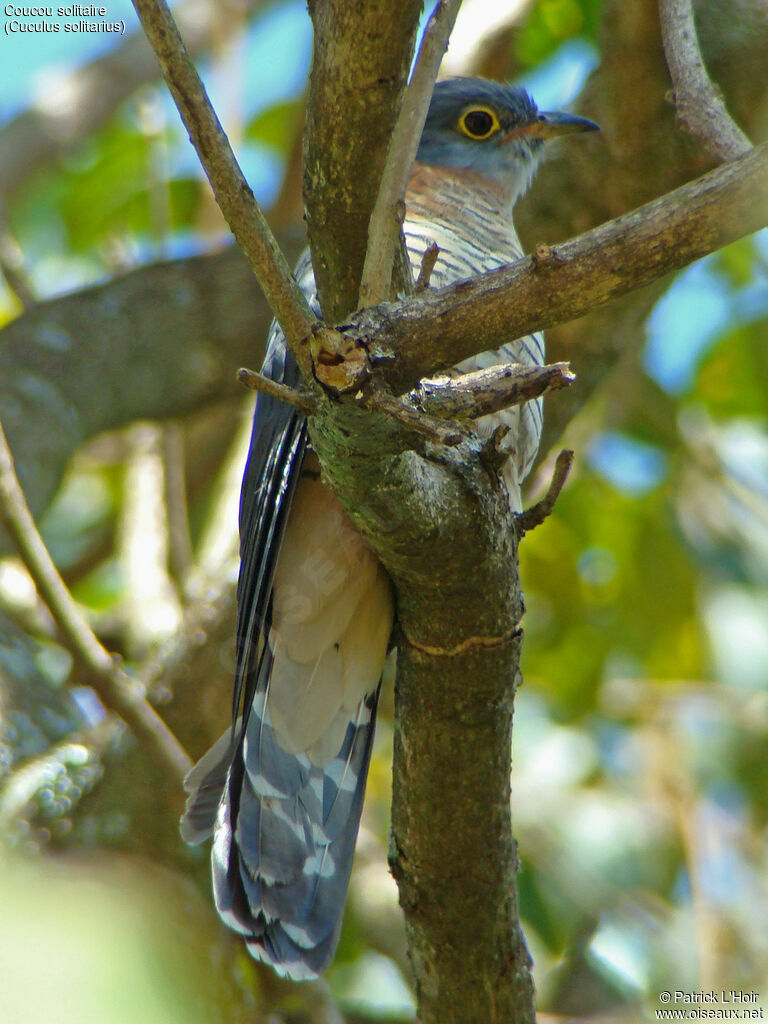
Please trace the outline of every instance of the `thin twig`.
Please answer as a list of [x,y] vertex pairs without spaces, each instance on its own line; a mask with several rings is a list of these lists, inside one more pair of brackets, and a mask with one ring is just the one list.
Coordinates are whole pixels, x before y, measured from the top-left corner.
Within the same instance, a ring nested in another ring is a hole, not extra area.
[[379,191],[369,223],[368,244],[359,293],[359,307],[364,308],[389,300],[393,260],[402,220],[398,220],[398,205],[402,203],[426,118],[436,77],[462,0],[439,0],[425,30],[414,70],[403,100],[390,142]]
[[30,309],[37,301],[34,289],[26,273],[23,253],[7,221],[4,204],[0,198],[0,272],[4,278],[8,287],[17,298],[23,309]]
[[161,439],[165,500],[168,521],[169,571],[180,595],[184,595],[187,580],[194,565],[194,557],[189,525],[190,525],[185,466],[185,445],[183,428],[178,421],[170,421],[163,426]]
[[549,391],[568,387],[576,379],[567,363],[562,362],[543,366],[526,366],[515,363],[494,366],[453,377],[424,378],[408,396],[416,406],[432,416],[475,419],[537,398]]
[[401,423],[405,427],[435,443],[454,447],[467,437],[467,430],[458,424],[450,424],[443,420],[432,417],[416,409],[406,401],[401,400],[380,388],[369,392],[365,399],[365,406],[372,410],[382,412]]
[[147,37],[157,56],[164,76],[223,214],[255,273],[305,379],[311,379],[311,361],[307,340],[317,319],[294,280],[287,263],[238,164],[226,135],[211,105],[203,84],[189,57],[174,20],[164,0],[132,0]]
[[423,255],[421,265],[415,286],[414,291],[417,294],[424,291],[429,287],[431,276],[440,252],[439,246],[433,241],[426,249]]
[[551,482],[544,498],[520,514],[518,520],[523,532],[528,532],[541,524],[552,512],[568,476],[574,457],[574,452],[570,450],[562,450],[557,457]]
[[751,147],[751,142],[729,114],[720,91],[709,78],[699,47],[694,19],[692,0],[659,0],[660,19],[665,56],[673,83],[678,125],[697,139],[708,154],[720,161],[731,160],[746,153]]
[[191,767],[191,761],[175,736],[145,698],[143,690],[121,665],[100,643],[86,622],[61,578],[36,527],[15,473],[12,455],[0,423],[0,516],[38,590],[71,648],[92,673],[91,684],[105,705],[118,713],[139,738],[151,745],[159,759],[182,779]]
[[162,429],[157,423],[137,423],[128,432],[124,500],[121,504],[117,534],[120,561],[125,571],[126,594],[121,610],[126,646],[132,661],[140,660],[151,647],[177,628],[180,615],[179,598],[168,572],[169,552],[169,526],[165,496],[161,442]]
[[408,253],[405,235],[402,225],[405,218],[405,204],[403,201],[403,218],[395,247],[392,280],[392,290],[391,295],[393,299],[397,296],[408,296],[414,293],[415,289],[413,270]]
[[315,411],[316,403],[310,392],[300,391],[273,380],[256,371],[241,367],[237,372],[237,378],[239,382],[249,389],[268,394],[296,408],[306,415],[310,415]]

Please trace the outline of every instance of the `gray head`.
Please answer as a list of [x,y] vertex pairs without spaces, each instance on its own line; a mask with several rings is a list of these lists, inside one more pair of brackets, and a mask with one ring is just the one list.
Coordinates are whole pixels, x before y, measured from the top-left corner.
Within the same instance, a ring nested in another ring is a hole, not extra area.
[[534,175],[545,139],[566,133],[600,130],[594,122],[570,114],[539,111],[530,95],[522,88],[479,78],[456,78],[438,82],[433,95],[416,159],[423,163],[474,171],[497,181],[510,191],[513,200],[527,189]]

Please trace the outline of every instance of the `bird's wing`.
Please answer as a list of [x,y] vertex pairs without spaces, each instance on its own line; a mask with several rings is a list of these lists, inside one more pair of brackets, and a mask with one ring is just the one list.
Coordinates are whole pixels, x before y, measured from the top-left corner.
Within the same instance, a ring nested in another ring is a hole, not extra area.
[[[187,776],[185,788],[189,795],[180,828],[182,836],[188,843],[199,843],[212,836],[218,807],[233,758],[239,749],[264,661],[265,649],[263,639],[270,612],[274,572],[293,497],[299,480],[306,443],[306,419],[294,408],[266,394],[260,394],[256,402],[248,458],[242,485],[239,517],[241,561],[237,592],[238,613],[235,679],[233,694],[233,726],[204,756]],[[298,370],[278,327],[272,323],[263,370],[271,379],[291,385],[298,383]],[[242,704],[243,716],[237,717]]]
[[[240,508],[241,568],[239,580],[234,715],[243,714],[187,777],[186,787],[190,794],[181,828],[187,842],[199,842],[213,834],[212,863],[216,905],[225,923],[245,936],[251,953],[293,978],[313,977],[329,963],[337,943],[361,810],[373,735],[378,689],[393,618],[391,587],[385,572],[320,477],[317,459],[307,446],[306,421],[294,408],[259,394]],[[279,329],[273,327],[263,371],[273,379],[295,386],[299,375]],[[297,280],[315,303],[311,265],[306,257],[296,269]]]

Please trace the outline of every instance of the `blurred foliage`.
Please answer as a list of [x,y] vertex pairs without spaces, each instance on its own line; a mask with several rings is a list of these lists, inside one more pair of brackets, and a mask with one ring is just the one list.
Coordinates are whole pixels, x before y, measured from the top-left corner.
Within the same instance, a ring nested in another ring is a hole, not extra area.
[[[25,240],[25,250],[31,257],[40,252],[49,260],[55,254],[61,258],[84,257],[94,269],[89,276],[96,277],[99,269],[127,268],[139,251],[161,232],[188,229],[194,225],[202,203],[201,182],[187,177],[165,178],[164,161],[169,148],[180,144],[180,131],[155,128],[145,116],[146,101],[132,101],[112,119],[102,132],[85,140],[59,167],[43,169],[27,182],[13,208],[11,219],[16,235]],[[41,284],[46,291],[53,290],[45,279]]]
[[766,388],[765,383],[768,379],[768,317],[751,322],[739,324],[723,334],[701,367],[698,383],[698,394],[703,404],[713,416],[719,419],[736,416],[764,417],[766,413]]
[[[217,1024],[226,1019],[236,985],[218,957],[211,919],[200,896],[177,879],[153,865],[114,858],[60,859],[55,865],[23,864],[13,858],[3,858],[0,889],[5,925],[0,934],[0,965],[4,1022],[8,1024],[29,1024],[33,1022],[124,1024],[140,1020],[145,1024],[171,1024],[194,1021],[198,1024]],[[200,983],[189,985],[190,976]]]
[[[706,261],[728,288],[730,322],[695,359],[690,384],[680,395],[668,395],[652,381],[627,380],[628,400],[613,406],[598,396],[571,426],[579,448],[616,430],[630,467],[638,445],[653,455],[654,473],[627,478],[625,469],[582,457],[552,520],[521,546],[521,570],[528,602],[524,659],[526,686],[516,705],[514,808],[523,863],[521,902],[538,957],[540,1005],[566,1012],[588,1013],[597,975],[614,993],[602,992],[600,1006],[646,998],[663,989],[713,987],[756,989],[766,985],[766,775],[768,752],[768,624],[764,589],[768,576],[768,368],[765,364],[768,286],[765,234],[729,247]],[[588,937],[565,987],[561,976],[580,933]]]
[[[768,845],[768,609],[764,591],[768,575],[768,248],[764,238],[739,241],[707,261],[729,297],[729,324],[694,357],[688,385],[672,393],[634,364],[617,372],[612,395],[597,395],[575,420],[565,441],[578,449],[577,466],[552,518],[521,545],[521,570],[527,600],[524,684],[515,710],[514,826],[521,854],[520,899],[543,1010],[583,1016],[621,1010],[629,1020],[651,1011],[662,988],[768,988]],[[75,1020],[214,1021],[259,974],[244,954],[229,961],[230,940],[210,911],[205,851],[184,851],[174,831],[182,794],[160,824],[134,748],[96,699],[84,673],[59,646],[54,628],[15,559],[0,563],[0,810],[5,846],[29,863],[3,871],[0,941],[0,999],[4,1021]],[[142,96],[130,101],[66,160],[31,177],[7,211],[40,295],[83,284],[207,230],[209,205],[200,181],[177,171],[187,141]],[[195,570],[186,578],[168,577],[169,522],[162,467],[148,491],[157,533],[137,553],[129,531],[131,436],[111,435],[78,452],[62,490],[43,520],[43,532],[66,578],[106,641],[134,669],[132,635],[160,605],[134,587],[160,577],[163,613],[172,617],[200,593],[207,572],[232,577],[232,562],[212,569],[205,552],[230,550],[236,518],[237,478],[201,469],[199,423],[185,423],[188,515],[193,524]],[[389,820],[392,693],[385,686],[356,869],[341,946],[327,980],[343,1003],[380,1019],[412,1015],[395,887],[385,867]],[[538,0],[515,38],[518,60],[536,66],[576,35],[598,42],[601,0]],[[297,93],[244,116],[243,137],[289,160],[299,126],[303,97]],[[208,428],[217,457],[227,450],[237,416],[230,412]],[[175,870],[160,874],[114,849],[162,856]],[[204,681],[191,671],[196,709],[205,716]],[[101,854],[85,867],[70,858],[85,847]],[[0,294],[0,320],[14,314],[14,299]],[[232,652],[223,644],[210,661],[227,666]],[[304,1019],[290,1002],[286,1019]],[[264,997],[273,1009],[285,992]]]
[[532,8],[515,40],[516,57],[525,68],[537,65],[550,56],[564,42],[578,36],[597,43],[603,4],[602,0],[539,0]]
[[244,137],[247,141],[260,143],[271,147],[286,158],[300,129],[304,105],[301,100],[278,103],[264,110],[247,124]]

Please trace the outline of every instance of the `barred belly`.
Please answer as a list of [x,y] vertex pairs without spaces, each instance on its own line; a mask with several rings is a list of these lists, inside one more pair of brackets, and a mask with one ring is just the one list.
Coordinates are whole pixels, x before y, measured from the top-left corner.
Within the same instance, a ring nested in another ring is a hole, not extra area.
[[[502,267],[522,256],[522,249],[511,219],[511,208],[505,209],[503,198],[493,189],[479,190],[476,181],[471,181],[462,195],[462,182],[451,177],[449,198],[442,194],[437,213],[432,202],[422,204],[418,200],[419,191],[411,192],[404,229],[408,252],[415,276],[419,271],[425,251],[434,241],[440,250],[431,278],[431,286],[440,288],[475,275]],[[513,507],[517,510],[521,509],[520,485],[529,472],[537,454],[542,428],[542,400],[538,399],[479,419],[477,425],[481,433],[488,436],[501,424],[509,428],[504,442],[510,453],[509,471],[505,474]],[[516,361],[527,366],[545,364],[544,335],[537,333],[474,356],[458,365],[455,369],[464,372]],[[429,187],[434,188],[434,174],[430,173]]]

